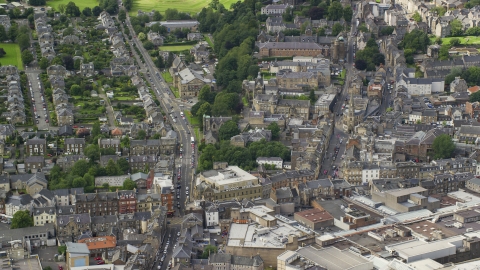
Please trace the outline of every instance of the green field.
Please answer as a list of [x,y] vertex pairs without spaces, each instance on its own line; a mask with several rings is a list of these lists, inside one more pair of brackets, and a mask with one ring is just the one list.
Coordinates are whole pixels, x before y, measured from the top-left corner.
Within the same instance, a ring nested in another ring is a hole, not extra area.
[[[80,1],[73,1],[80,10],[81,12],[85,7],[89,7],[92,8],[99,5],[99,1],[95,0],[84,0]],[[66,6],[72,0],[48,0],[46,5],[55,8],[57,11],[60,4],[64,4]]]
[[178,52],[180,51],[189,50],[194,46],[192,45],[177,45],[173,46],[162,46],[158,48],[162,51],[164,51]]
[[[450,37],[442,38],[442,44],[449,44],[451,39],[454,38],[458,38],[460,41],[462,45],[469,45],[480,44],[480,37],[474,36],[468,36],[464,37]],[[432,44],[434,44],[436,38],[434,37],[435,38],[430,38]]]
[[[137,15],[138,10],[141,10],[147,12],[154,10],[160,11],[163,14],[166,9],[176,9],[180,12],[195,13],[200,12],[202,8],[208,6],[211,0],[134,0],[132,10],[130,11],[130,15]],[[228,10],[232,4],[237,2],[239,0],[219,0],[225,6]]]
[[12,43],[0,43],[0,48],[4,49],[6,53],[6,55],[1,58],[0,57],[0,62],[3,66],[12,65],[16,66],[19,70],[23,70],[23,64],[21,58],[21,53],[18,44]]

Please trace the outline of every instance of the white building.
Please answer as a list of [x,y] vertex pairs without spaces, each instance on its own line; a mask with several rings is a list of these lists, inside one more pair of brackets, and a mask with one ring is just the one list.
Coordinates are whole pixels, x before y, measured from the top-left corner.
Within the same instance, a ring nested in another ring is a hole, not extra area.
[[283,168],[283,160],[279,157],[258,157],[256,160],[256,162],[260,165],[268,164],[270,165],[274,165],[276,169],[277,168],[279,169]]
[[55,207],[45,207],[41,208],[37,208],[33,209],[32,213],[34,222],[34,226],[43,226],[50,223],[55,224],[56,220],[56,211]]
[[5,204],[5,211],[7,216],[13,217],[13,216],[17,211],[30,210],[31,203],[33,199],[29,194],[22,194],[24,195],[16,196],[12,196],[8,198]]
[[106,183],[110,186],[114,187],[118,187],[123,186],[124,181],[128,179],[130,179],[130,175],[122,175],[120,176],[103,176],[95,177],[95,185],[97,186],[101,186]]
[[476,176],[480,176],[480,163],[477,163],[476,168]]
[[378,165],[372,164],[368,164],[364,166],[362,170],[362,183],[370,183],[370,181],[375,179],[379,179],[380,168]]
[[444,79],[438,78],[407,78],[403,77],[398,81],[397,86],[404,86],[408,90],[408,94],[414,96],[422,96],[429,95],[437,93],[444,93]]
[[162,194],[162,189],[169,189],[173,191],[174,189],[173,181],[171,176],[162,174],[163,173],[156,173],[153,180],[153,184],[156,191],[155,193]]
[[207,226],[218,226],[219,224],[219,214],[217,205],[213,204],[205,210],[205,214],[206,222]]
[[419,120],[421,123],[422,117],[422,112],[414,111],[409,114],[409,122],[413,124],[417,123]]
[[280,4],[278,5],[268,5],[264,7],[261,8],[261,14],[272,15],[277,15],[285,13],[286,9],[290,6],[287,4]]

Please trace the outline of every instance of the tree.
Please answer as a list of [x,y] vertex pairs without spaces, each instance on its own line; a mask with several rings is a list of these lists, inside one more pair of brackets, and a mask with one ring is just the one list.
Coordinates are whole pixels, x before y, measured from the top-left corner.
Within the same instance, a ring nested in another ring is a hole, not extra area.
[[39,65],[41,69],[46,70],[50,64],[47,58],[42,57],[39,62]]
[[139,140],[143,140],[146,139],[147,134],[146,134],[145,130],[139,130],[137,135],[137,139]]
[[343,30],[343,26],[339,23],[335,23],[332,27],[332,35],[336,36],[337,35]]
[[95,16],[99,16],[102,11],[103,11],[101,7],[97,6],[95,6],[92,10],[92,14]]
[[432,145],[432,149],[434,150],[434,158],[437,159],[443,159],[452,157],[455,147],[455,145],[451,137],[447,134],[442,134],[435,138],[435,139]]
[[99,135],[101,134],[101,128],[100,123],[101,122],[97,121],[92,125],[91,133],[91,137],[95,138]]
[[126,10],[129,11],[130,11],[133,5],[133,0],[123,0],[123,4]]
[[70,173],[71,175],[83,177],[88,171],[90,167],[90,164],[85,160],[80,160],[76,162],[75,162],[70,171]]
[[82,12],[83,15],[87,17],[93,16],[92,15],[92,11],[90,7],[85,7]]
[[206,115],[211,115],[211,107],[210,103],[206,102],[204,102],[197,111],[196,114],[197,118],[198,118],[200,123],[203,123],[203,116]]
[[138,35],[138,39],[141,41],[147,40],[146,39],[146,35],[142,32],[141,31]]
[[332,2],[328,9],[328,19],[334,21],[339,21],[343,16],[343,8],[340,2],[336,1]]
[[382,29],[380,33],[382,34],[380,35],[386,36],[391,35],[395,29],[393,26],[389,26],[385,27]]
[[163,17],[159,11],[154,11],[154,13],[152,19],[154,21],[160,21],[164,18]]
[[416,29],[411,32],[406,34],[405,34],[404,38],[399,44],[399,48],[402,49],[412,49],[415,51],[420,51],[424,53],[426,52],[428,45],[430,45],[430,38],[429,38],[427,33],[424,32],[417,29]]
[[121,9],[118,14],[118,20],[122,22],[124,22],[126,19],[126,13],[124,9]]
[[357,68],[359,70],[365,70],[367,68],[367,64],[366,61],[365,61],[361,59],[357,59],[355,62],[355,68]]
[[43,267],[43,270],[54,270],[49,266],[45,266],[47,267]]
[[8,36],[4,26],[2,25],[0,25],[0,41],[2,42],[7,40],[8,38]]
[[46,0],[30,0],[28,1],[29,5],[34,6],[41,6],[46,5]]
[[70,88],[70,95],[76,96],[80,96],[81,95],[83,91],[81,87],[79,85],[75,84],[73,84]]
[[437,16],[440,17],[444,16],[446,12],[447,11],[445,7],[437,6],[438,7],[434,7],[429,10],[432,11],[430,12],[437,13]]
[[121,173],[127,173],[129,170],[129,165],[128,161],[124,158],[119,158],[117,161],[117,165]]
[[32,54],[29,50],[24,50],[21,54],[21,58],[23,63],[26,65],[30,64],[34,59],[33,55]]
[[463,35],[463,27],[461,21],[457,19],[455,19],[450,22],[451,27],[451,36],[459,36]]
[[211,92],[211,88],[210,85],[204,85],[201,89],[198,96],[199,100],[201,100],[205,101],[209,103],[213,103],[215,98],[215,96],[216,94]]
[[129,148],[130,146],[130,140],[128,136],[123,136],[125,137],[122,137],[120,141],[122,149],[123,148]]
[[147,40],[148,41],[143,42],[143,45],[146,50],[150,50],[154,49],[155,46],[154,45],[152,42]]
[[282,15],[283,20],[287,22],[291,22],[293,19],[293,11],[291,7],[289,7],[291,6],[287,7],[285,11]]
[[165,62],[163,57],[161,56],[157,56],[154,61],[155,66],[160,69],[166,68],[165,67]]
[[21,211],[17,211],[13,216],[11,223],[11,229],[24,228],[28,227],[32,227],[34,225],[33,218],[28,210],[19,210]]
[[385,64],[385,56],[383,54],[379,53],[378,53],[376,54],[375,54],[372,60],[373,63],[377,66],[379,66],[381,64]]
[[0,57],[2,57],[6,55],[6,53],[4,49],[2,48],[0,48]]
[[230,120],[226,122],[219,128],[219,139],[222,140],[230,140],[231,138],[232,137],[237,135],[240,134],[240,131],[236,122],[232,120]]
[[22,33],[17,36],[16,40],[19,45],[19,46],[22,51],[30,47],[30,39],[28,34],[24,34]]
[[216,246],[212,245],[206,245],[203,250],[203,252],[201,258],[204,259],[208,259],[210,255],[210,254],[217,253],[218,250]]
[[63,4],[59,4],[58,7],[57,6],[59,12],[63,14],[65,13],[66,5],[62,3]]
[[308,12],[308,16],[313,20],[316,20],[323,19],[325,11],[324,9],[319,7],[314,6],[310,8]]
[[72,183],[72,187],[75,188],[84,187],[86,186],[86,182],[83,177],[77,176],[79,177],[75,177]]
[[75,59],[74,62],[73,67],[74,65],[74,70],[80,70],[81,64],[81,59]]
[[75,3],[71,1],[66,5],[65,14],[73,17],[77,17],[80,16],[81,13],[79,8],[77,7]]
[[58,254],[65,255],[67,247],[66,249],[66,245],[61,245],[63,246],[58,246],[57,248]]
[[470,102],[478,102],[476,101],[480,102],[480,91],[478,91],[470,95]]
[[84,151],[85,156],[87,156],[90,160],[92,162],[97,161],[100,157],[100,150],[98,146],[99,145],[94,144],[90,144],[92,145],[87,146]]
[[343,16],[346,22],[349,23],[352,21],[353,15],[353,10],[351,6],[346,6],[343,11]]
[[73,27],[66,27],[68,28],[64,29],[63,34],[64,37],[70,35],[71,35],[75,32],[74,31]]
[[417,22],[421,22],[422,20],[421,15],[417,12],[416,11],[412,17],[412,19],[416,21]]
[[280,129],[280,128],[276,122],[273,122],[267,126],[267,129],[271,131],[272,133],[272,139],[277,140],[279,139],[281,130]]
[[123,183],[122,189],[125,190],[134,190],[132,189],[136,188],[136,184],[133,180],[129,179],[126,179]]
[[451,46],[457,46],[461,44],[460,39],[458,38],[451,38],[449,43],[450,43]]
[[314,104],[316,101],[317,100],[316,97],[314,89],[311,89],[309,95],[309,99],[311,102],[311,104]]
[[114,159],[109,159],[105,168],[107,175],[112,176],[118,175],[118,171],[117,164],[112,160]]

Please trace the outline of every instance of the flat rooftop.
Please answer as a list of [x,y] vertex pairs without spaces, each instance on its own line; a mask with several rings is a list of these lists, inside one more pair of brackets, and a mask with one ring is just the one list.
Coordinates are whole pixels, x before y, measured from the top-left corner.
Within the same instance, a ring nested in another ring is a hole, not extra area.
[[[277,225],[273,227],[266,227],[256,224],[240,224],[232,223],[227,242],[228,246],[246,247],[267,248],[276,248],[283,249],[287,243],[289,235],[295,235],[298,237],[305,235],[302,231],[277,219]],[[257,231],[262,231],[262,235],[258,236]]]
[[432,194],[430,196],[439,200],[440,202],[440,208],[442,208],[456,205],[457,202],[460,202],[454,198],[451,197],[447,195],[437,194]]
[[226,190],[234,188],[247,186],[250,185],[258,185],[258,178],[236,166],[229,166],[225,169],[219,170],[212,170],[201,173],[207,183],[214,185],[217,189],[222,190]]
[[426,189],[422,187],[418,186],[416,187],[408,188],[404,189],[400,189],[385,191],[385,193],[388,193],[392,195],[393,196],[398,197],[407,195],[415,193],[422,192],[426,191]]
[[42,268],[38,262],[39,261],[35,258],[28,258],[30,259],[25,259],[17,261],[14,262],[14,268],[11,269],[22,270],[42,270]]
[[334,217],[329,213],[327,211],[314,208],[313,209],[305,210],[306,211],[296,212],[294,215],[296,219],[297,216],[308,220],[312,222],[322,222],[326,220],[330,220]]
[[[457,235],[459,234],[442,225],[443,222],[433,223],[427,220],[423,221],[417,222],[406,225],[404,226],[406,227],[410,229],[411,229],[411,231],[421,235],[428,238],[432,237],[432,232],[436,231],[440,231],[444,234],[446,238]],[[449,221],[451,218],[450,219],[447,218]],[[452,223],[454,222],[450,222],[448,223]]]
[[320,266],[330,270],[344,270],[363,265],[362,269],[373,269],[373,263],[365,258],[349,250],[340,250],[334,247],[332,247],[321,249],[316,249],[313,247],[309,246],[297,250],[297,254],[298,253],[305,258],[313,262],[314,262]]
[[[370,250],[370,251],[378,253],[384,251],[385,246],[405,241],[412,238],[410,237],[403,237],[399,236],[393,237],[386,237],[384,241],[380,241],[369,236],[367,231],[364,232],[351,234],[344,237],[351,241],[339,241],[331,245],[341,250],[347,249],[353,246],[360,249]],[[378,235],[384,235],[386,231],[393,228],[390,226],[384,227],[368,230],[375,233]]]

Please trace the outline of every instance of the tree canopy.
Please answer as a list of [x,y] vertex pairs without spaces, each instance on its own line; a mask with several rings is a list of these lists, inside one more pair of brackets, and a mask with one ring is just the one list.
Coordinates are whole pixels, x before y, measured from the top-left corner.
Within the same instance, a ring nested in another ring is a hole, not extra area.
[[240,131],[236,122],[232,120],[225,122],[219,129],[219,139],[222,140],[230,140],[230,138],[239,134],[241,132]]
[[411,32],[406,34],[404,38],[399,44],[399,48],[402,49],[413,49],[414,51],[418,51],[424,53],[426,53],[428,45],[430,45],[430,40],[427,33],[417,29],[416,29]]
[[252,170],[257,167],[256,160],[257,157],[279,157],[286,161],[290,161],[290,149],[281,143],[276,141],[266,142],[264,139],[260,141],[251,143],[245,147],[239,147],[231,145],[229,141],[223,141],[214,145],[211,144],[207,145],[201,145],[199,150],[203,153],[199,156],[198,171],[209,170],[213,168],[213,162],[217,162],[221,161],[226,162],[230,165],[235,165],[240,167],[245,170]]
[[442,134],[435,138],[435,139],[432,145],[432,148],[434,152],[434,159],[441,159],[448,158],[452,157],[455,147],[455,145],[451,137],[447,134]]
[[14,214],[12,219],[11,222],[11,229],[24,228],[28,227],[32,227],[34,224],[33,218],[28,210],[19,210]]

